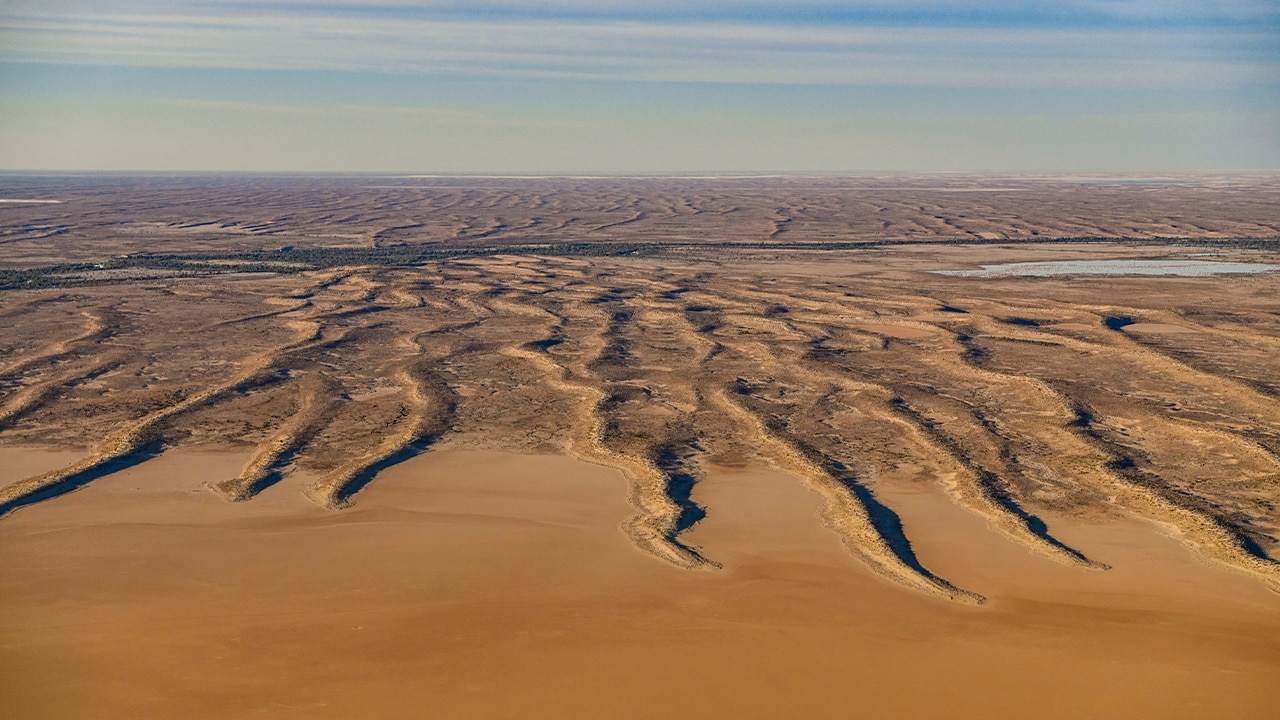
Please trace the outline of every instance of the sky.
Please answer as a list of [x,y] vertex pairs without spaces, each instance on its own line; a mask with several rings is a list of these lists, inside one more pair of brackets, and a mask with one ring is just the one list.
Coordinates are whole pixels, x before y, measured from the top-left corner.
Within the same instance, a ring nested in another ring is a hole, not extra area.
[[686,0],[418,0],[0,0],[0,170],[43,170],[460,173],[903,172],[1158,172],[1280,169],[1280,3],[1273,0],[1009,0]]

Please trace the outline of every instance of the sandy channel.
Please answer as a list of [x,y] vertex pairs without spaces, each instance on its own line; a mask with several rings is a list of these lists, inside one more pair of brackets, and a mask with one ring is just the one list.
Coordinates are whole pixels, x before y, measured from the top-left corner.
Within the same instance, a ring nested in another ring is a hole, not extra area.
[[[636,550],[617,527],[631,513],[619,473],[562,457],[445,449],[420,456],[385,471],[346,511],[325,511],[301,497],[307,478],[289,478],[247,503],[228,504],[201,486],[236,474],[248,454],[180,449],[99,480],[71,495],[17,511],[0,522],[0,711],[5,718],[326,718],[799,717],[1272,718],[1280,697],[1280,597],[1250,578],[1207,564],[1152,526],[1129,520],[1087,525],[1054,518],[1062,538],[1114,567],[1104,572],[1064,566],[1024,551],[925,482],[884,482],[876,491],[899,511],[919,553],[940,574],[990,599],[977,609],[917,594],[874,576],[857,563],[818,519],[820,500],[793,478],[768,468],[713,468],[694,493],[710,514],[687,538],[725,568],[715,572],[680,571]],[[0,449],[0,482],[67,463],[67,453]]]

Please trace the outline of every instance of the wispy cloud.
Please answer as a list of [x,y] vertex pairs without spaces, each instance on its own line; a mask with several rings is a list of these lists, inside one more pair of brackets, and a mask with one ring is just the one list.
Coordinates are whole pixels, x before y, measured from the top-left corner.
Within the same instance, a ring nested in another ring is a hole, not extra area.
[[[160,66],[338,70],[407,73],[451,73],[620,80],[932,86],[1097,87],[1208,87],[1234,83],[1280,81],[1280,59],[1265,4],[1240,1],[1224,4],[1213,18],[1224,22],[1259,17],[1263,24],[1238,23],[1206,29],[1199,23],[1157,27],[1122,20],[1158,16],[1154,2],[1076,2],[1053,4],[1055,21],[1043,19],[1049,4],[995,4],[1012,8],[1005,24],[972,22],[982,3],[917,0],[904,5],[879,2],[839,4],[845,22],[805,23],[838,7],[831,2],[773,4],[774,18],[751,14],[766,5],[755,2],[718,2],[723,19],[690,19],[674,4],[550,2],[516,3],[413,3],[183,2],[159,5],[141,0],[121,0],[111,13],[74,3],[48,7],[18,6],[0,14],[0,59],[27,62],[138,64]],[[1206,19],[1198,4],[1169,2],[1163,18]],[[1104,12],[1115,21],[1103,25],[1072,23],[1070,17],[1097,17]],[[937,22],[911,22],[906,11],[941,19]],[[869,22],[878,14],[888,23]]]
[[1040,0],[700,0],[694,3],[683,0],[92,0],[12,0],[6,4],[11,12],[72,15],[94,9],[100,12],[151,14],[287,13],[294,15],[391,15],[549,18],[620,18],[688,21],[703,18],[768,18],[796,23],[886,20],[896,19],[967,21],[1001,25],[1022,25],[1050,20],[1078,24],[1106,21],[1216,22],[1276,20],[1280,11],[1271,0]]
[[218,100],[201,98],[167,98],[160,101],[163,105],[206,112],[224,112],[239,115],[267,115],[300,118],[316,118],[323,119],[342,118],[366,121],[371,119],[419,121],[424,123],[466,126],[578,128],[593,125],[590,121],[574,118],[543,117],[526,114],[515,116],[438,108],[377,105],[337,104],[289,104]]
[[480,171],[738,169],[1144,169],[1276,167],[1280,162],[1280,3],[1259,0],[644,0],[0,0],[0,167]]

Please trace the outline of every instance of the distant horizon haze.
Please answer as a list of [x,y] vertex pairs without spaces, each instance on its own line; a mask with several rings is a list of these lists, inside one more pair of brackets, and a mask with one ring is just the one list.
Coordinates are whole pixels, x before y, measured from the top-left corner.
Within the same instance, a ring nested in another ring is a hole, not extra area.
[[1262,0],[1241,0],[1205,5],[1182,0],[1066,0],[1062,2],[726,0],[698,3],[608,1],[296,0],[109,0],[11,1],[0,10],[0,171],[267,172],[542,174],[963,172],[970,173],[1139,173],[1265,171],[1280,168],[1280,5]]

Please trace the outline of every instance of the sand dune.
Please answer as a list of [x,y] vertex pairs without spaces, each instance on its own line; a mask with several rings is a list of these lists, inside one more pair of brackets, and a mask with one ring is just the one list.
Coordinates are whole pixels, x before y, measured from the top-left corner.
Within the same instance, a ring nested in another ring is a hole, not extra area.
[[[1180,220],[1161,210],[1179,202],[1225,261],[1276,263],[1269,237],[1271,182],[1100,189],[967,180],[775,181],[489,180],[462,189],[426,179],[410,188],[350,188],[351,179],[202,181],[192,188],[51,184],[37,192],[102,192],[0,227],[0,698],[11,717],[577,717],[734,716],[1271,717],[1280,655],[1280,275],[947,277],[936,270],[1048,259],[1178,259],[1190,250],[1173,242],[1051,242],[1022,232],[1104,232],[1148,221],[1151,235]],[[1065,213],[1082,196],[1114,202],[1089,219]],[[36,266],[63,243],[93,262]],[[145,246],[147,267],[111,265]],[[832,243],[862,231],[889,244]]]
[[[247,356],[223,356],[240,370],[204,386],[166,378],[206,379],[145,349],[165,318],[86,311],[86,329],[6,363],[11,377],[27,378],[0,401],[14,438],[54,423],[63,433],[104,414],[122,418],[93,454],[74,465],[0,487],[7,510],[55,495],[200,429],[205,441],[251,441],[260,448],[245,470],[215,485],[229,498],[244,499],[293,464],[320,474],[308,495],[323,506],[343,507],[382,469],[466,428],[475,412],[495,418],[485,432],[516,448],[525,427],[496,417],[529,401],[547,405],[541,435],[586,460],[618,468],[629,478],[636,514],[624,527],[636,544],[681,567],[708,566],[709,560],[678,537],[709,510],[688,501],[688,488],[715,455],[766,459],[802,478],[827,499],[829,523],[870,566],[915,588],[970,598],[933,573],[877,494],[880,477],[908,464],[930,469],[954,499],[1035,552],[1096,568],[1110,563],[1060,541],[1036,508],[1124,509],[1160,521],[1208,556],[1273,583],[1279,575],[1271,554],[1275,512],[1250,494],[1279,471],[1280,402],[1256,386],[1267,368],[1248,356],[1230,373],[1197,367],[1126,332],[1108,328],[1109,318],[1142,318],[1143,308],[1055,300],[1038,308],[972,298],[962,312],[938,313],[934,298],[895,291],[892,280],[860,285],[862,294],[797,278],[728,280],[704,271],[691,275],[602,262],[587,265],[515,256],[442,264],[424,282],[416,270],[354,269],[316,275],[303,290],[246,282],[220,300],[211,293],[192,293],[210,323],[186,353],[217,357],[222,336],[291,337]],[[1221,453],[1249,480],[1246,487],[1203,471],[1183,478],[1184,454]],[[1008,320],[1047,312],[1057,321],[1087,319],[1077,331],[1058,322]],[[128,418],[132,395],[159,408]],[[1179,412],[1150,408],[1150,397],[1178,405]],[[973,280],[952,280],[970,293],[984,286]],[[461,385],[486,389],[481,396],[458,394]],[[1195,334],[1161,334],[1165,345]],[[174,322],[187,312],[175,296]],[[1115,374],[1123,363],[1139,374]],[[1078,379],[1097,373],[1087,389]]]

